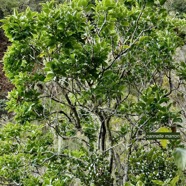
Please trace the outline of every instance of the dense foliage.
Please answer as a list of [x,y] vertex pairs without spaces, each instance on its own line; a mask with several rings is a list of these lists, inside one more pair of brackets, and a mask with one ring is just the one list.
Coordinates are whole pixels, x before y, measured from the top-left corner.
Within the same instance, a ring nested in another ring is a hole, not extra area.
[[97,1],[76,0],[59,4],[50,1],[43,5],[40,14],[29,9],[19,14],[16,10],[13,15],[3,20],[3,26],[6,35],[12,43],[4,57],[4,69],[7,76],[15,87],[9,94],[8,98],[7,109],[15,114],[14,120],[0,128],[0,182],[4,184],[21,185],[27,186],[44,185],[64,186],[69,185],[93,185],[98,186],[103,185],[162,185],[166,183],[172,185],[182,181],[177,175],[177,169],[173,162],[172,150],[175,146],[184,145],[174,139],[164,146],[158,141],[149,142],[145,138],[145,132],[156,131],[162,127],[169,129],[173,126],[181,127],[184,114],[181,101],[184,97],[185,90],[184,88],[186,64],[175,60],[174,56],[176,49],[184,44],[178,32],[183,32],[186,25],[185,20],[170,17],[162,6],[165,1],[107,0]]

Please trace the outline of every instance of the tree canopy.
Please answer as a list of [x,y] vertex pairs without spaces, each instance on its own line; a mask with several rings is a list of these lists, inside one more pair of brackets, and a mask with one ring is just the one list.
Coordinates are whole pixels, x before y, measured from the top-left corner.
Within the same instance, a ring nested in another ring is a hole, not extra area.
[[39,185],[46,185],[63,186],[76,184],[83,185],[93,185],[97,186],[104,185],[155,185],[159,183],[176,184],[179,180],[176,167],[173,161],[172,151],[175,146],[184,146],[180,141],[171,140],[163,146],[161,141],[150,142],[144,138],[146,133],[156,131],[163,127],[170,129],[174,126],[183,127],[182,122],[184,118],[183,102],[185,90],[184,85],[186,77],[185,73],[186,65],[184,61],[177,61],[174,56],[177,48],[183,45],[184,41],[179,33],[184,33],[186,24],[185,19],[171,18],[163,7],[165,1],[107,0],[98,1],[80,0],[73,0],[58,4],[53,1],[43,4],[40,12],[35,12],[29,9],[21,13],[15,12],[3,20],[3,27],[6,35],[12,44],[8,48],[3,60],[5,73],[15,87],[8,95],[7,109],[15,115],[13,121],[3,126],[0,130],[0,181],[4,184],[32,186]]

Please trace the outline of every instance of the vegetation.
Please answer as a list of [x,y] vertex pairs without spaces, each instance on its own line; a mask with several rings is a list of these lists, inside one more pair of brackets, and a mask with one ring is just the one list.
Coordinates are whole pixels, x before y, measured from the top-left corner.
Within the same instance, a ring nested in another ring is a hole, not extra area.
[[175,59],[176,49],[185,44],[182,36],[185,32],[186,20],[178,18],[172,18],[163,7],[165,1],[107,0],[98,1],[80,0],[69,1],[59,4],[52,1],[43,4],[40,12],[34,12],[28,8],[22,13],[15,12],[3,20],[3,28],[7,37],[12,44],[8,48],[3,60],[5,73],[15,87],[8,95],[7,110],[15,115],[12,121],[2,125],[0,129],[0,184],[9,185],[31,186],[42,185],[64,186],[69,185],[120,186],[143,185],[147,186],[156,185],[185,185],[184,177],[174,163],[174,157],[183,157],[180,148],[173,154],[175,147],[184,147],[184,134],[181,141],[177,140],[162,141],[157,140],[149,141],[144,138],[146,133],[164,129],[170,130],[175,127],[184,131],[183,123],[185,114],[183,107],[184,93],[185,95],[186,64]]
[[17,9],[19,11],[23,11],[29,6],[32,10],[36,10],[39,11],[41,6],[40,5],[39,3],[43,3],[47,1],[45,0],[9,0],[3,1],[5,0],[0,0],[0,18],[4,18],[2,17],[12,14],[14,9]]

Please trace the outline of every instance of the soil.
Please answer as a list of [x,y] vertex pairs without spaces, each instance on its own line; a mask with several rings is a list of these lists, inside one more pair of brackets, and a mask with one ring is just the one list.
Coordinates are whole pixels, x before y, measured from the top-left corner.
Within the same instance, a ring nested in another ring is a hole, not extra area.
[[3,64],[2,60],[5,52],[6,52],[7,47],[9,44],[9,43],[2,30],[0,30],[0,99],[5,99],[8,94],[8,92],[12,90],[13,89],[13,85],[9,82],[5,75],[3,71]]

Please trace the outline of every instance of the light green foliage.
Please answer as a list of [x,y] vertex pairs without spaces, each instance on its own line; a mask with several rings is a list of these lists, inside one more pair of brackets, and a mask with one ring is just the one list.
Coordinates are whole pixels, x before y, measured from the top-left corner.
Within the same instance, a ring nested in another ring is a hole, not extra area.
[[164,181],[156,180],[152,180],[153,184],[164,186],[175,186],[180,183],[178,183],[179,179],[179,176],[177,176],[172,179],[169,178],[163,182]]
[[174,152],[174,156],[176,165],[177,165],[178,169],[184,170],[186,167],[186,150],[182,148],[176,148]]
[[159,87],[155,86],[150,86],[152,87],[148,87],[143,94],[143,95],[139,101],[136,106],[136,112],[142,115],[141,119],[139,122],[140,125],[146,124],[142,127],[146,128],[145,132],[151,131],[156,128],[154,126],[154,125],[159,126],[166,126],[170,125],[170,119],[174,123],[183,121],[182,120],[180,116],[180,113],[172,112],[171,109],[172,103],[171,105],[170,100],[166,95],[168,92],[164,89],[160,89]]
[[[17,12],[3,20],[3,27],[6,35],[12,43],[4,57],[4,69],[7,76],[15,87],[9,94],[8,98],[7,109],[15,113],[15,126],[25,131],[25,127],[37,127],[32,129],[35,138],[28,139],[27,134],[18,132],[19,139],[24,141],[12,148],[13,142],[4,136],[9,133],[2,133],[2,138],[5,144],[4,153],[0,158],[5,171],[0,171],[2,177],[23,185],[69,185],[77,179],[84,185],[124,185],[128,180],[139,185],[151,183],[155,180],[165,181],[168,177],[173,178],[174,171],[170,176],[170,172],[174,169],[172,160],[168,163],[169,156],[158,148],[159,163],[164,163],[165,167],[157,168],[158,164],[154,165],[155,174],[149,172],[150,164],[146,164],[148,171],[140,166],[136,169],[136,155],[132,163],[133,153],[140,143],[144,143],[148,147],[148,142],[144,141],[143,132],[154,131],[163,126],[170,128],[172,123],[178,124],[182,123],[180,108],[173,108],[171,95],[179,91],[179,78],[176,74],[182,75],[186,67],[174,62],[173,56],[177,47],[182,45],[183,41],[174,29],[179,29],[179,23],[186,24],[184,20],[172,19],[168,16],[166,10],[161,7],[164,1],[160,1],[112,0],[95,1],[81,0],[75,0],[58,5],[54,1],[43,4],[41,12],[34,12],[29,9],[21,13]],[[11,175],[15,168],[15,162],[19,162],[23,158],[20,170]],[[145,148],[140,157],[145,158],[150,156]],[[34,171],[37,166],[42,171],[36,176]],[[45,130],[38,131],[43,123]],[[173,81],[173,76],[177,77],[178,81]],[[171,142],[169,149],[176,143]],[[168,82],[165,87],[163,80]],[[10,156],[15,157],[10,161]],[[142,168],[143,172],[138,172]]]
[[32,125],[28,124],[22,125],[9,123],[4,126],[0,131],[0,138],[1,142],[0,147],[0,164],[1,170],[0,174],[1,180],[1,184],[6,183],[10,183],[15,184],[20,182],[25,183],[29,181],[33,186],[35,182],[36,186],[40,180],[35,177],[34,179],[33,173],[35,172],[36,175],[39,174],[39,170],[41,166],[40,164],[49,156],[49,152],[46,151],[52,151],[52,134],[49,132],[43,133],[42,130],[43,126]]

